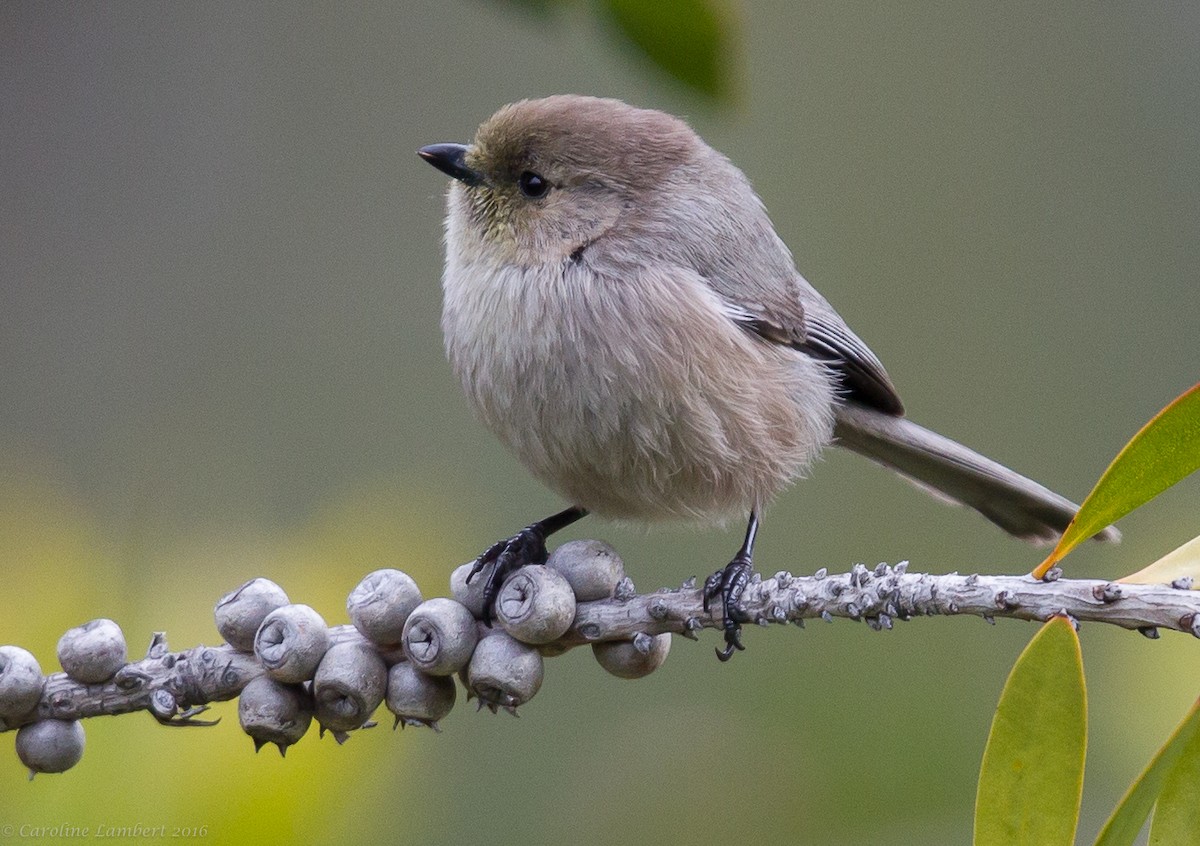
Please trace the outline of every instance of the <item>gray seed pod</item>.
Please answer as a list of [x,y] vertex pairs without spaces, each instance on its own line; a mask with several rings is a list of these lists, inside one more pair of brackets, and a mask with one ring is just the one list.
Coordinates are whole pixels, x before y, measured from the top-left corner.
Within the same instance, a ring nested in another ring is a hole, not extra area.
[[30,779],[36,773],[61,773],[78,763],[84,751],[85,737],[82,725],[77,721],[65,721],[49,719],[29,724],[18,730],[16,740],[16,751],[21,761],[30,770]]
[[499,706],[515,713],[515,708],[529,701],[540,688],[544,675],[544,660],[537,650],[503,633],[481,639],[471,659],[468,671],[469,689],[494,712]]
[[250,652],[254,650],[254,639],[259,627],[269,613],[290,603],[286,593],[273,581],[260,577],[249,581],[220,599],[213,610],[216,628],[224,640],[239,651]]
[[411,614],[404,628],[403,639],[404,653],[418,670],[432,675],[447,676],[456,672],[468,662],[478,639],[475,618],[463,604],[447,598],[433,598],[422,603]]
[[15,646],[0,646],[0,721],[21,716],[33,709],[39,701],[44,685],[44,679],[39,664],[33,655],[25,649]]
[[625,574],[622,560],[614,548],[602,541],[592,540],[575,540],[557,547],[549,557],[545,565],[562,574],[571,586],[579,602],[610,598]]
[[635,635],[635,641],[617,641],[601,642],[592,644],[593,653],[601,666],[610,673],[623,679],[634,679],[646,676],[662,665],[669,653],[671,642],[671,633],[664,633],[653,637],[643,634]]
[[356,729],[363,725],[382,702],[386,691],[388,671],[384,661],[370,645],[360,640],[333,645],[324,655],[314,677],[313,692],[317,718],[323,727],[336,732]]
[[274,610],[265,618],[255,637],[255,652],[269,675],[276,680],[285,683],[296,683],[311,679],[322,657],[330,647],[330,637],[325,622],[317,612],[307,605],[291,604]]
[[490,567],[483,570],[468,584],[466,580],[474,565],[473,560],[458,567],[452,573],[450,579],[450,588],[453,598],[468,609],[477,618],[482,618],[484,605],[483,596],[484,590],[487,583]]
[[[481,621],[477,623],[477,641],[480,642],[486,638],[493,636],[508,636],[501,627],[485,626]],[[475,695],[470,686],[469,673],[469,664],[464,666],[458,671],[457,676],[466,694],[467,701],[470,701]],[[539,651],[544,655],[543,651],[546,647],[538,647]]]
[[275,744],[282,755],[307,732],[313,717],[311,699],[301,685],[284,684],[262,674],[250,681],[239,695],[238,704],[239,721],[243,729],[253,740],[257,752],[266,742]]
[[369,574],[356,586],[347,599],[347,610],[354,627],[369,640],[382,646],[401,643],[404,625],[409,615],[422,601],[420,590],[414,580],[403,572],[393,569],[380,569]]
[[405,661],[392,666],[388,672],[386,699],[387,708],[396,716],[396,725],[424,725],[437,730],[437,722],[450,713],[456,700],[456,691],[453,678],[448,676],[433,676],[419,671],[409,662]]
[[113,676],[127,662],[127,647],[121,628],[111,619],[96,619],[69,630],[58,640],[57,649],[58,659],[65,672],[73,679],[88,684],[104,682]]
[[556,570],[540,565],[521,567],[506,579],[498,595],[496,603],[496,617],[505,630],[516,639],[529,644],[544,644],[559,638],[570,627],[576,612],[575,594],[566,578]]

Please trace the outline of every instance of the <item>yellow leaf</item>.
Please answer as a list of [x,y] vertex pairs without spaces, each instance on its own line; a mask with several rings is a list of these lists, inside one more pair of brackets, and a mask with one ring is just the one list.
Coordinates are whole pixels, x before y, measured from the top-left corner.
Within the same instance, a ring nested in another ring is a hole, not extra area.
[[1200,589],[1200,535],[1143,569],[1118,580],[1119,582],[1133,584],[1169,584],[1179,579],[1189,577],[1193,579],[1192,589]]

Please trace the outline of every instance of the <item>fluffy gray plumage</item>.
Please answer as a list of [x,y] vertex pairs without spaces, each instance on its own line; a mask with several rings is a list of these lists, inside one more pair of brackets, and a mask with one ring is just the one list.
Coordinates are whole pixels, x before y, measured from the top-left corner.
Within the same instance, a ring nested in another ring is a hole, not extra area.
[[[718,521],[756,511],[807,469],[825,446],[835,442],[880,462],[950,499],[970,506],[1014,535],[1039,542],[1055,538],[1074,515],[1077,506],[1045,488],[955,443],[906,420],[894,386],[876,357],[800,273],[744,174],[676,117],[603,98],[559,96],[507,105],[482,125],[462,160],[469,178],[452,182],[448,200],[443,326],[448,356],[477,415],[539,479],[573,503],[605,516],[643,521],[676,518]],[[520,188],[525,173],[536,174],[550,185],[544,196],[530,198]]]

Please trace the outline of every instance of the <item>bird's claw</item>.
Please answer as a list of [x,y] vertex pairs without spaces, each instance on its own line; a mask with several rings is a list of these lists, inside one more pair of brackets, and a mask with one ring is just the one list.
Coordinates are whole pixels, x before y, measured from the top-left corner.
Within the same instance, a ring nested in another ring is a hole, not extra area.
[[733,655],[735,650],[742,651],[746,648],[741,642],[741,625],[732,620],[727,619],[725,625],[725,634],[724,634],[726,645],[724,649],[716,648],[715,651],[718,659],[723,662],[727,662]]
[[538,524],[532,524],[511,537],[494,544],[476,559],[466,580],[468,584],[490,565],[491,569],[487,575],[483,595],[483,622],[490,627],[493,619],[492,610],[496,598],[507,576],[523,566],[544,564],[548,557],[546,545],[546,531]]
[[745,649],[741,641],[741,625],[736,618],[741,616],[740,600],[753,572],[751,560],[747,555],[739,554],[728,565],[709,576],[704,583],[703,594],[703,607],[706,612],[710,609],[710,602],[720,596],[724,620],[723,625],[725,645],[724,649],[716,648],[717,658],[723,662],[730,660],[736,650],[741,651]]

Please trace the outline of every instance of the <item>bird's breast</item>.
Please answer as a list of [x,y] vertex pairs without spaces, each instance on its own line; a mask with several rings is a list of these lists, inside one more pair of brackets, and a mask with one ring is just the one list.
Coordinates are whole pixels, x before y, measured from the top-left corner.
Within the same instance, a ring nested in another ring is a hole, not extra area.
[[569,500],[606,516],[638,520],[686,517],[708,520],[740,515],[760,506],[807,467],[831,435],[833,394],[830,379],[821,366],[793,350],[769,344],[745,332],[727,317],[717,296],[696,274],[677,268],[604,271],[586,260],[534,267],[491,266],[485,261],[449,260],[445,272],[443,326],[448,356],[476,414],[536,476]]

